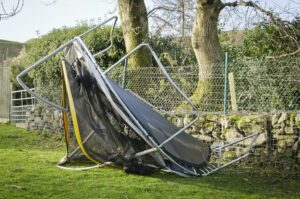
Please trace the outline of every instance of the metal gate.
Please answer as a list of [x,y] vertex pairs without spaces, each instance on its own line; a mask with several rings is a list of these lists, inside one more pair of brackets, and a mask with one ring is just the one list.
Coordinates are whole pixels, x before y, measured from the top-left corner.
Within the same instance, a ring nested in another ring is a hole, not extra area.
[[[25,123],[28,117],[29,116],[25,114],[33,107],[34,107],[36,102],[35,97],[30,94],[25,90],[17,90],[11,92],[11,118],[10,118],[12,123]],[[34,91],[34,88],[30,89],[30,90]]]

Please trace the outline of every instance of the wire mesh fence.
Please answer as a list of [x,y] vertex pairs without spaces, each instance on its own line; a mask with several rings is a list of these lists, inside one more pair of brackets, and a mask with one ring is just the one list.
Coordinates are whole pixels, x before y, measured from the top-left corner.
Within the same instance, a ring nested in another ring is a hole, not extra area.
[[[294,59],[274,60],[236,60],[225,63],[221,63],[208,66],[199,66],[195,65],[166,67],[167,71],[176,84],[188,95],[203,113],[261,113],[284,112],[294,112],[300,110],[300,58],[292,58]],[[167,86],[163,75],[158,67],[153,67],[131,68],[125,65],[120,67],[116,70],[113,70],[110,75],[114,80],[124,87],[138,94],[156,107],[168,111],[180,107],[182,102],[172,93],[171,88]],[[207,68],[204,73],[201,67]],[[225,68],[226,64],[228,68],[226,72]],[[138,76],[141,80],[136,80]]]
[[[172,79],[195,104],[203,114],[199,120],[186,131],[198,139],[209,143],[212,147],[242,139],[255,133],[259,134],[254,146],[253,155],[250,161],[242,162],[247,165],[268,160],[272,166],[290,164],[289,160],[300,159],[300,78],[300,58],[295,58],[276,60],[234,60],[209,66],[199,66],[207,69],[201,70],[197,65],[183,66],[169,66],[165,68]],[[197,114],[193,112],[175,92],[165,79],[164,75],[158,67],[152,67],[132,68],[125,63],[112,70],[108,75],[124,88],[130,90],[149,102],[157,109],[163,113],[167,112],[179,117],[166,116],[177,126],[181,126],[190,121],[190,115]],[[251,140],[246,140],[228,149],[223,152],[221,161],[225,163],[244,154],[249,148]],[[212,163],[219,163],[218,154],[210,159]]]
[[236,97],[236,104],[237,108],[236,111],[266,113],[291,111],[292,112],[300,110],[300,59],[298,58],[278,60],[247,60],[233,61],[230,65],[230,72],[234,79],[236,95],[231,97],[228,103],[232,103],[232,97]]

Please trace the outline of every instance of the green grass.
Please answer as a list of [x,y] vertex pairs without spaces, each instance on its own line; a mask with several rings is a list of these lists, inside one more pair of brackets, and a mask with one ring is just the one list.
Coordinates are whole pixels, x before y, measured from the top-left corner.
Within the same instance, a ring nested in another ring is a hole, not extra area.
[[160,173],[159,172],[149,176],[129,175],[124,173],[120,169],[108,168],[95,169],[87,171],[68,171],[59,169],[55,166],[57,162],[65,153],[61,136],[50,136],[34,133],[30,133],[22,129],[6,124],[0,124],[0,198],[72,198],[179,198],[300,198],[300,183],[299,179],[284,179],[276,176],[270,177],[260,176],[254,175],[248,172],[234,172],[232,168],[221,171],[213,175],[206,177],[183,178],[172,174]]

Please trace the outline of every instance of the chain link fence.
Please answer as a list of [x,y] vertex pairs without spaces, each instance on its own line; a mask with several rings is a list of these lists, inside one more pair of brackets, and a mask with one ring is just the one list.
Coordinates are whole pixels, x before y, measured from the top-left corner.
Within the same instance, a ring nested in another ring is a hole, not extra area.
[[[293,169],[292,165],[298,165],[294,161],[300,158],[300,58],[288,58],[288,59],[264,60],[245,59],[241,60],[231,60],[211,66],[202,66],[205,70],[199,69],[198,65],[182,66],[168,66],[164,68],[173,80],[196,105],[203,114],[197,122],[187,130],[193,136],[214,146],[232,142],[255,133],[260,133],[255,145],[252,158],[241,163],[246,167],[250,164],[261,164],[273,168],[280,167],[279,171],[283,168]],[[182,97],[174,89],[158,67],[131,68],[125,62],[109,72],[109,76],[124,88],[130,90],[149,102],[159,111],[178,126],[185,125],[189,120],[190,116],[195,114]],[[229,161],[243,154],[249,147],[250,140],[246,140],[223,152],[222,161]]]
[[[166,67],[166,70],[174,81],[193,101],[198,106],[199,110],[205,113],[223,113],[227,114],[234,113],[264,113],[287,112],[295,112],[300,110],[300,58],[292,58],[281,60],[235,60],[210,66],[200,66],[206,68],[219,69],[215,70],[220,72],[199,72],[198,65]],[[125,64],[119,66],[110,72],[109,76],[125,88],[132,91],[148,101],[156,107],[163,110],[168,111],[174,110],[182,105],[182,98],[176,97],[173,90],[167,82],[161,70],[157,67],[131,68]]]
[[[300,111],[300,58],[288,58],[290,59],[250,60],[236,60],[231,63],[230,64],[229,70],[235,86],[235,95],[233,94],[229,95],[228,100],[230,111],[258,113],[290,112]],[[235,102],[232,98],[236,98],[236,103],[233,107],[231,102]],[[236,110],[231,109],[236,106]]]

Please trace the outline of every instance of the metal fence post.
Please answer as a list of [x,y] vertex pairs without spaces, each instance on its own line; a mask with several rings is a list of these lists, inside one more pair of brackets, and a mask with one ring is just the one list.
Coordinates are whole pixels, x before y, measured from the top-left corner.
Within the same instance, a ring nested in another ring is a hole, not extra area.
[[228,82],[227,84],[228,80],[228,65],[229,57],[228,52],[225,52],[225,70],[224,79],[225,77],[224,82],[224,107],[223,112],[224,110],[224,115],[228,114],[227,113],[227,95],[228,91],[226,90],[228,90],[227,86]]
[[267,140],[266,144],[267,154],[269,158],[271,158],[273,146],[273,141],[272,143],[273,138],[272,131],[272,122],[270,116],[266,115],[264,118],[264,122],[265,132],[267,136]]
[[123,75],[122,84],[122,88],[126,89],[125,88],[127,83],[126,81],[127,75],[128,59],[125,59],[124,64]]

